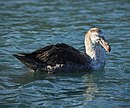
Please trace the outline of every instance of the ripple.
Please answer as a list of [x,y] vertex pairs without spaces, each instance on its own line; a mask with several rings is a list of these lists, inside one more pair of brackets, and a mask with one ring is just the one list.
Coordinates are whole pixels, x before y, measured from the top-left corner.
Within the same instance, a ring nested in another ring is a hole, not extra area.
[[[113,107],[118,108],[130,107],[129,100],[130,102],[130,79],[130,64],[129,57],[130,53],[129,49],[130,38],[129,34],[130,14],[129,16],[130,7],[129,9],[130,4],[128,0],[121,1],[121,0],[116,1],[108,0],[102,0],[98,2],[94,0],[93,1],[87,0],[78,1],[70,0],[64,1],[60,0],[56,1],[50,1],[32,0],[28,1],[24,0],[15,0],[11,1],[5,0],[1,0],[0,15],[1,26],[0,27],[0,75],[0,107],[8,107],[12,108],[17,107],[45,107],[54,108],[75,107],[79,108],[84,107],[94,108],[99,107],[106,107],[110,108]],[[103,71],[93,71],[89,73],[74,73],[59,75],[55,75],[37,74],[27,71],[27,68],[15,59],[12,54],[20,52],[31,52],[44,46],[52,44],[59,43],[63,42],[73,46],[81,51],[84,51],[84,35],[88,29],[95,26],[101,28],[105,32],[106,38],[110,43],[112,50],[110,54],[107,54],[107,61],[106,66]]]

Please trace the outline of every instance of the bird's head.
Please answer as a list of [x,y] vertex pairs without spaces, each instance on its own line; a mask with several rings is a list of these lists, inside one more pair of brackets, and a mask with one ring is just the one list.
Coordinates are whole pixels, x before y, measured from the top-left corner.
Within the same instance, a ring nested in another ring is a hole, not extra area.
[[102,32],[99,28],[91,28],[86,34],[85,39],[86,37],[85,41],[87,42],[85,42],[89,47],[89,44],[100,45],[108,52],[112,51],[111,50],[110,46],[107,41],[106,41]]

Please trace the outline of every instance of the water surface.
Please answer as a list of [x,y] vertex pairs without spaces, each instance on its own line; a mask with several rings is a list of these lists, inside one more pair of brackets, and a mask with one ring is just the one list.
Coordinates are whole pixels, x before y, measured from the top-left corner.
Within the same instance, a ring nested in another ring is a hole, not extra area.
[[[35,108],[43,107],[48,108],[130,108],[130,40],[130,1],[128,0],[85,0],[79,1],[81,0],[54,0],[13,0],[1,0],[0,3],[0,108],[12,108],[16,107],[21,108],[26,108],[30,107]],[[81,51],[84,51],[84,36],[87,30],[92,27],[99,27],[105,32],[106,36],[106,40],[108,40],[112,48],[112,52],[107,55],[107,62],[104,70],[100,71],[84,72],[63,74],[61,75],[49,75],[34,73],[30,72],[22,63],[12,56],[12,54],[20,52],[30,52],[42,47],[46,45],[54,44],[59,42],[63,42],[71,45]]]

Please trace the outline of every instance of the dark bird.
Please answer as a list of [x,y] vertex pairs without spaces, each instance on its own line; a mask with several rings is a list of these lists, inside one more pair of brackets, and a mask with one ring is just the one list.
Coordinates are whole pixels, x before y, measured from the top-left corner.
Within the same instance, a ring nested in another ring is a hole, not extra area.
[[71,46],[68,45],[64,43],[59,43],[54,45],[50,45],[35,51],[31,53],[20,53],[12,55],[14,56],[18,59],[24,64],[31,69],[35,71],[45,71],[49,73],[60,72],[74,71],[85,70],[96,70],[104,68],[105,64],[105,49],[108,53],[111,50],[109,45],[105,40],[104,36],[102,32],[99,28],[92,28],[86,33],[85,38],[85,49],[86,49],[84,53],[81,52]]

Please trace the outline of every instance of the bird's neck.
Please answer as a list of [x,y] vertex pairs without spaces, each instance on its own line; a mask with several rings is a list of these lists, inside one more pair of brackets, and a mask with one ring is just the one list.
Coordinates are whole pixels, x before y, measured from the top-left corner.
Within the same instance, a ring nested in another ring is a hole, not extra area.
[[92,43],[89,37],[85,37],[85,51],[88,56],[92,59],[96,59],[97,53],[98,52],[96,46],[96,44]]
[[87,55],[92,59],[97,59],[97,58],[99,54],[97,53],[101,53],[98,51],[100,51],[99,47],[97,50],[96,46],[92,45],[89,46],[85,46],[86,52]]
[[86,55],[90,57],[91,64],[90,62],[90,64],[93,69],[101,68],[104,67],[105,61],[105,53],[101,46],[97,44],[89,42],[86,41],[85,43]]

